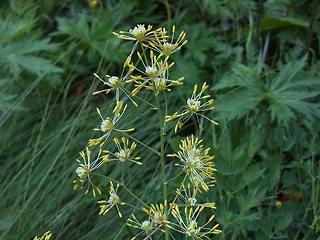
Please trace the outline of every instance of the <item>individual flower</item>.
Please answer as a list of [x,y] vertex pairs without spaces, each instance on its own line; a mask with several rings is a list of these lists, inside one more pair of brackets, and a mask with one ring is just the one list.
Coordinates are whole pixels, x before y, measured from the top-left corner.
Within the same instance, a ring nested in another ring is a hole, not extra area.
[[164,60],[160,60],[160,55],[156,56],[152,50],[150,50],[150,64],[145,57],[145,59],[141,56],[139,52],[137,52],[138,57],[142,63],[143,67],[143,71],[137,67],[133,66],[131,63],[130,66],[138,71],[142,75],[135,76],[131,75],[131,81],[135,81],[135,88],[132,92],[133,97],[144,87],[148,89],[154,90],[156,92],[162,91],[166,89],[166,90],[170,91],[169,87],[175,85],[181,85],[184,78],[182,77],[176,80],[172,80],[168,78],[169,73],[168,70],[175,64],[173,62],[169,64],[168,61],[169,58],[167,56]]
[[279,209],[280,211],[281,205],[282,207],[282,202],[279,200],[277,200],[275,204],[275,205],[278,211]]
[[136,239],[139,235],[144,234],[147,236],[148,236],[152,233],[151,232],[158,230],[165,231],[161,229],[160,229],[155,222],[152,221],[150,217],[146,220],[141,223],[138,221],[134,214],[132,214],[132,219],[129,218],[128,221],[127,225],[130,227],[136,228],[142,230],[132,238],[130,239],[132,240]]
[[45,232],[41,238],[39,238],[36,236],[35,235],[34,240],[49,240],[51,237],[52,233],[49,231],[46,232],[46,234]]
[[220,225],[218,224],[217,224],[211,228],[207,227],[211,221],[215,218],[213,214],[208,221],[203,225],[201,226],[197,226],[199,225],[198,220],[200,214],[206,206],[198,206],[194,211],[192,207],[185,207],[184,210],[183,217],[181,214],[179,208],[177,204],[174,204],[172,208],[171,213],[173,216],[177,221],[177,223],[175,223],[171,222],[167,224],[167,228],[168,227],[189,237],[190,237],[195,240],[195,239],[199,240],[206,239],[210,240],[212,234],[220,234],[221,230],[216,229]]
[[151,204],[151,208],[149,210],[145,208],[142,208],[143,211],[149,216],[150,216],[151,220],[155,223],[161,226],[167,219],[167,217],[164,211],[167,204],[167,202],[165,202],[164,206],[163,204],[157,205],[159,204],[153,205],[155,204]]
[[98,1],[97,0],[93,0],[89,3],[89,7],[92,8],[96,8],[98,4]]
[[187,189],[183,183],[181,189],[177,189],[176,192],[176,194],[183,200],[184,204],[184,205],[179,204],[179,206],[187,206],[191,207],[198,206],[203,206],[211,208],[216,209],[215,203],[208,203],[208,202],[201,204],[202,203],[198,203],[197,196],[197,188],[194,186],[193,185],[191,190],[191,184],[189,183],[188,182],[187,187]]
[[115,35],[119,38],[125,40],[130,40],[135,41],[135,43],[127,59],[124,64],[125,67],[131,59],[132,55],[136,49],[138,44],[140,43],[142,48],[146,47],[148,48],[149,47],[151,42],[155,40],[157,35],[160,35],[157,37],[160,41],[164,41],[169,37],[165,35],[165,31],[161,28],[155,29],[157,30],[152,30],[153,26],[149,24],[147,28],[146,29],[144,24],[137,24],[134,28],[129,30],[129,32],[122,31],[121,30],[119,34],[114,32],[112,33]]
[[[176,166],[181,166],[189,178],[194,187],[196,187],[199,192],[201,192],[199,185],[201,186],[203,190],[207,191],[209,190],[209,186],[213,186],[215,182],[215,178],[213,176],[213,172],[217,170],[214,168],[214,164],[212,160],[215,156],[210,156],[209,153],[210,148],[203,150],[203,145],[200,145],[202,141],[197,138],[193,138],[193,134],[190,139],[188,136],[186,140],[181,140],[181,144],[179,145],[180,151],[177,153],[172,154],[168,154],[169,157],[176,157],[180,159],[181,164],[177,163]],[[209,180],[209,183],[206,181]]]
[[171,117],[170,115],[166,116],[166,122],[172,121],[173,120],[178,119],[175,127],[175,131],[176,133],[179,126],[180,130],[182,126],[194,115],[196,115],[197,121],[200,129],[203,130],[203,128],[201,124],[200,125],[199,116],[200,116],[208,120],[212,123],[216,125],[218,125],[218,123],[213,120],[212,120],[205,116],[202,112],[207,111],[214,109],[213,103],[213,99],[210,99],[204,103],[201,103],[201,100],[205,100],[211,97],[210,95],[201,96],[204,92],[209,86],[204,83],[201,89],[200,93],[196,94],[197,90],[197,83],[194,87],[193,93],[191,97],[187,99],[187,104],[181,108],[181,112],[180,110],[172,115]]
[[[131,40],[139,42],[143,42],[142,41],[154,39],[154,32],[156,31],[151,31],[153,26],[152,25],[148,25],[147,29],[146,29],[144,24],[137,24],[134,28],[129,30],[129,32],[121,31],[120,30],[120,34],[114,32],[112,33],[118,37],[118,38],[126,40]],[[157,30],[160,31],[161,29]]]
[[[134,159],[131,155],[134,150],[135,150],[136,146],[137,146],[135,142],[132,143],[130,147],[129,146],[129,139],[127,139],[124,137],[121,138],[121,139],[123,146],[122,148],[121,145],[121,144],[118,138],[115,137],[113,140],[115,143],[117,147],[118,151],[115,153],[113,153],[107,150],[103,150],[103,153],[107,154],[103,156],[103,161],[106,162],[114,161],[118,161],[122,162],[129,161],[133,162],[139,165],[143,165],[142,164],[139,160],[140,160],[140,157],[134,157]],[[112,155],[112,157],[109,157],[109,155]]]
[[103,84],[108,86],[108,88],[94,92],[93,95],[97,95],[97,94],[105,92],[107,94],[112,91],[115,91],[116,95],[116,102],[119,102],[120,100],[120,91],[122,91],[132,102],[136,107],[138,106],[136,102],[132,99],[128,93],[130,93],[126,88],[125,90],[124,85],[128,79],[132,71],[130,70],[124,75],[126,76],[121,76],[121,77],[105,75],[105,76],[107,79],[105,80],[101,78],[98,74],[94,73],[94,76],[100,80]]
[[197,202],[196,196],[197,192],[197,190],[194,186],[191,191],[191,188],[190,183],[188,183],[187,188],[186,190],[184,183],[182,186],[182,191],[179,189],[176,190],[176,194],[184,201],[187,206],[195,206]]
[[100,127],[101,128],[97,128],[93,129],[96,131],[100,131],[105,134],[100,137],[96,139],[90,139],[89,142],[89,146],[101,144],[100,145],[101,148],[103,145],[108,139],[112,131],[125,132],[134,130],[133,128],[126,130],[122,130],[115,128],[115,124],[117,123],[124,113],[127,107],[127,105],[126,104],[123,108],[123,104],[122,101],[118,101],[116,106],[113,111],[114,115],[112,119],[108,117],[105,118],[102,116],[99,108],[97,108],[97,111],[102,120]]
[[119,183],[118,182],[115,190],[113,183],[110,180],[110,189],[109,193],[110,195],[108,201],[104,200],[98,201],[98,203],[102,205],[100,205],[100,210],[99,215],[105,215],[111,208],[115,206],[117,209],[119,217],[122,218],[122,215],[119,209],[118,205],[125,205],[125,203],[120,201],[120,199],[117,193],[117,191],[119,187]]
[[180,34],[177,40],[175,42],[174,40],[175,30],[175,26],[173,26],[171,40],[169,41],[165,40],[164,42],[165,37],[158,38],[160,37],[157,37],[161,34],[167,35],[166,34],[166,32],[164,28],[163,31],[156,35],[155,36],[155,40],[152,40],[149,44],[151,49],[152,49],[160,53],[160,55],[169,56],[175,52],[181,49],[187,42],[187,40],[184,40],[186,35],[186,34],[183,30]]
[[85,181],[87,179],[89,184],[87,189],[84,194],[88,194],[91,185],[94,197],[96,196],[95,189],[100,194],[102,193],[101,192],[97,186],[93,184],[93,183],[90,178],[90,173],[94,170],[100,167],[103,163],[103,162],[100,157],[102,150],[100,149],[99,153],[94,161],[91,161],[91,156],[92,152],[90,151],[88,147],[86,147],[86,155],[84,151],[80,151],[80,157],[81,155],[83,161],[79,161],[81,160],[77,159],[78,164],[79,162],[79,167],[77,167],[76,172],[79,178],[78,180],[74,180],[73,183],[75,184],[74,186],[74,190],[76,190],[80,187],[78,186],[81,185],[80,189],[82,189]]
[[121,31],[118,33],[120,34],[113,32],[114,36],[115,35],[119,38],[125,40],[131,40],[136,42],[136,44],[139,43],[144,43],[146,44],[156,39],[156,36],[159,35],[158,38],[160,39],[164,39],[168,37],[164,33],[162,28],[159,28],[155,30],[152,30],[153,26],[149,24],[147,28],[146,29],[144,24],[137,24],[134,28],[129,30],[129,32]]

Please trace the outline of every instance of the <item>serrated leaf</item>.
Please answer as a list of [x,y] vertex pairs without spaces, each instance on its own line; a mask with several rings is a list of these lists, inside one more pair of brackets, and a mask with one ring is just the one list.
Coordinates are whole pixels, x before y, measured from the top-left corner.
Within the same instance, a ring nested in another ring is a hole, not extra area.
[[41,40],[37,39],[41,36],[36,32],[31,36],[28,35],[22,38],[19,38],[3,47],[0,51],[0,62],[4,63],[5,68],[8,68],[11,74],[16,78],[22,70],[25,69],[35,73],[39,75],[44,73],[57,72],[63,71],[58,67],[53,65],[50,60],[40,56],[38,56],[41,52],[46,51],[52,51],[57,48],[57,44],[53,44],[49,43],[49,39]]
[[272,92],[277,91],[281,91],[285,84],[291,81],[296,75],[298,73],[302,70],[306,63],[307,55],[295,62],[286,64],[285,66],[280,72],[276,78],[275,77],[270,87],[270,91]]
[[253,69],[242,64],[237,64],[232,70],[231,72],[227,74],[221,79],[219,83],[218,83],[212,87],[213,90],[217,90],[232,87],[238,86],[239,87],[256,88],[260,88],[263,86],[262,85],[259,81],[259,77],[255,69]]
[[246,89],[236,89],[226,94],[221,96],[221,95],[217,97],[216,104],[216,109],[218,118],[229,119],[240,118],[247,114],[249,111],[255,109],[259,103],[264,99],[264,93],[260,89],[256,89],[253,91],[249,91]]
[[291,138],[288,138],[285,142],[284,146],[283,151],[288,151],[293,147],[296,142],[296,141],[293,137],[289,137]]
[[319,96],[319,92],[310,88],[320,84],[313,78],[308,76],[305,80],[299,72],[302,72],[306,62],[306,56],[305,56],[299,60],[295,62],[289,63],[283,68],[270,84],[269,88],[269,92],[267,93],[270,103],[268,110],[270,111],[272,121],[276,119],[279,123],[283,123],[284,125],[288,127],[288,119],[295,119],[298,113],[309,119],[320,116],[320,104],[311,102],[310,99],[314,98]]
[[7,44],[13,40],[13,39],[21,37],[25,34],[31,30],[36,21],[32,20],[28,20],[24,19],[23,21],[12,22],[8,19],[4,20],[0,19],[0,33],[1,35],[0,42],[2,45]]
[[192,25],[188,25],[184,27],[184,30],[189,33],[188,38],[188,43],[186,46],[187,50],[184,57],[187,59],[192,59],[197,62],[199,62],[202,67],[208,59],[208,53],[207,55],[208,48],[212,48],[213,47],[215,42],[215,38],[212,36],[213,32],[213,28],[208,28],[202,21],[201,23]]
[[41,74],[52,73],[62,72],[63,70],[60,68],[52,64],[50,60],[43,58],[34,56],[30,56],[26,55],[27,56],[20,55],[22,56],[16,56],[14,59],[15,63],[24,68],[39,75]]
[[271,111],[271,117],[272,121],[276,119],[280,122],[285,122],[289,118],[295,119],[296,117],[295,111],[304,115],[307,119],[312,119],[312,117],[320,117],[320,104],[306,101],[306,100],[314,97],[320,94],[315,91],[288,90],[286,91],[278,92],[274,92],[270,94],[270,102],[269,111]]
[[83,14],[73,21],[71,21],[65,18],[59,18],[57,19],[58,23],[58,29],[60,31],[54,34],[64,34],[69,35],[75,38],[84,40],[89,41],[89,30],[87,22],[88,20],[87,15]]

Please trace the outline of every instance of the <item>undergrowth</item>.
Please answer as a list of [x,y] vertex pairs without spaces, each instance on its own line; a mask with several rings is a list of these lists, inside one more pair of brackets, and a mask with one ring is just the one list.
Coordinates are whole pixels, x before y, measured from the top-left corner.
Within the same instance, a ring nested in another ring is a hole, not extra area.
[[[177,32],[186,31],[188,42],[181,51],[172,56],[175,66],[170,73],[173,79],[185,75],[184,88],[177,88],[168,107],[168,113],[174,113],[177,107],[183,105],[194,85],[202,86],[205,81],[210,87],[209,91],[214,98],[215,112],[207,116],[219,122],[219,127],[213,127],[210,122],[203,121],[205,131],[198,131],[196,118],[190,120],[175,134],[168,134],[165,148],[171,153],[175,151],[181,139],[191,135],[202,136],[204,146],[210,146],[216,168],[216,186],[205,195],[207,202],[216,202],[215,218],[222,232],[215,239],[316,239],[320,236],[319,125],[319,33],[319,1],[296,1],[290,0],[268,1],[236,0],[136,1],[75,1],[5,0],[0,3],[0,170],[1,181],[0,202],[0,239],[32,239],[50,230],[52,234],[51,239],[127,239],[136,235],[126,224],[126,220],[118,220],[117,211],[110,210],[110,214],[99,216],[99,206],[94,197],[73,190],[73,181],[76,177],[78,152],[84,149],[100,119],[96,112],[97,105],[104,114],[111,114],[114,107],[111,95],[91,96],[101,85],[92,73],[120,75],[123,61],[132,49],[113,36],[112,32],[129,29],[140,23],[177,28]],[[144,199],[153,202],[162,202],[161,183],[160,163],[132,165],[127,179],[128,187]],[[138,130],[132,135],[154,149],[160,149],[157,121],[154,110],[146,106],[137,108],[135,113],[129,108],[123,117],[124,129],[133,125]],[[114,178],[121,178],[122,170],[116,167],[104,167],[103,172]],[[152,158],[152,152],[136,148],[136,155],[148,160]],[[166,173],[171,176],[177,172],[169,157],[166,161]],[[97,175],[94,180],[104,193],[110,191],[101,178]],[[130,216],[132,212],[124,210],[123,215]],[[142,92],[140,97],[148,99],[148,95]],[[169,191],[175,192],[175,184]]]

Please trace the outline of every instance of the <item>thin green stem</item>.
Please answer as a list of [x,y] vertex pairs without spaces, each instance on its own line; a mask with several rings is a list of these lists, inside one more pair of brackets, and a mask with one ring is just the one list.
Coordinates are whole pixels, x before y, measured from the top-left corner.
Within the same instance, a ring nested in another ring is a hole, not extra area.
[[143,54],[145,60],[147,65],[149,65],[145,51],[142,43],[140,43]]
[[172,177],[172,178],[167,180],[167,184],[168,183],[176,179],[182,175],[184,173],[182,172],[180,173],[174,177]]
[[[165,170],[164,150],[164,122],[162,118],[161,110],[160,105],[158,93],[156,90],[156,87],[154,81],[152,81],[155,96],[157,112],[158,112],[159,125],[160,129],[160,142],[161,140],[160,155],[161,169],[162,175],[163,189],[164,203],[165,207],[164,212],[167,216],[168,214],[167,199],[167,186]],[[169,231],[168,227],[165,227],[165,240],[169,240]],[[141,45],[142,50],[146,63],[147,65],[148,63],[147,58],[142,42]]]
[[[160,156],[161,168],[162,174],[163,190],[164,202],[165,207],[164,211],[166,215],[168,215],[167,198],[167,186],[165,170],[164,150],[164,128],[161,111],[158,94],[159,93],[155,92],[156,107],[157,107],[159,121],[160,131],[160,137],[161,145]],[[166,226],[165,229],[165,240],[169,240],[169,230]],[[154,82],[153,81],[154,89],[156,89],[155,86]]]
[[[173,207],[176,200],[178,196],[176,193],[174,200],[173,200],[171,205],[169,209],[169,213],[171,211],[172,207]],[[179,190],[181,191],[182,187],[183,186],[187,176],[186,174],[180,186]]]
[[172,26],[172,19],[170,5],[168,1],[169,0],[163,0],[163,4],[164,4],[166,9],[168,22],[168,26],[167,26],[169,30]]
[[149,206],[145,203],[130,190],[124,185],[121,186],[130,194],[135,198],[142,204],[146,207],[149,208]]
[[[163,91],[165,103],[165,116],[169,115],[168,114],[168,104],[166,95],[165,91]],[[164,122],[164,127],[166,127],[166,122]]]
[[160,156],[161,154],[161,153],[145,144],[134,137],[130,135],[125,132],[121,132],[121,133],[129,138],[130,138],[135,141],[142,145],[143,146],[147,148],[153,152]]
[[[156,109],[156,106],[155,106],[149,102],[145,100],[144,99],[139,97],[140,96],[134,95],[136,96],[131,96],[135,98],[136,98],[145,103],[149,105],[152,109]],[[121,89],[128,94],[130,94],[132,93],[128,90],[122,87]]]
[[156,228],[156,229],[143,239],[144,240],[151,239],[152,235],[157,232],[160,228]]
[[121,165],[122,169],[122,173],[121,180],[121,184],[124,184],[124,164],[121,164],[122,166]]

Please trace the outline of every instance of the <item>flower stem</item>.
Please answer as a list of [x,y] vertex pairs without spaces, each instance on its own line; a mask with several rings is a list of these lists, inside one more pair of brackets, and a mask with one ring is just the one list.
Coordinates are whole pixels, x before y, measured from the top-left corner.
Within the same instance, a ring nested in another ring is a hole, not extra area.
[[140,43],[143,54],[145,60],[147,65],[149,65],[145,51],[142,43]]
[[[156,105],[158,113],[159,122],[160,130],[160,138],[161,144],[160,153],[161,169],[162,173],[163,191],[164,202],[165,207],[164,211],[166,215],[167,216],[168,216],[167,197],[167,186],[165,170],[164,151],[164,127],[162,118],[160,105],[159,100],[158,94],[155,90],[155,95]],[[169,240],[169,230],[166,226],[165,229],[165,240]],[[156,89],[155,86],[154,82],[153,81],[154,89]]]
[[[164,122],[162,119],[161,109],[160,106],[158,93],[156,89],[155,82],[152,80],[153,87],[155,96],[157,112],[158,112],[159,125],[160,129],[160,139],[161,143],[160,154],[160,158],[162,175],[163,189],[164,205],[165,207],[164,212],[168,217],[167,196],[167,186],[165,170],[164,151]],[[168,227],[165,227],[165,240],[169,240],[169,231]],[[142,43],[141,42],[141,46],[144,57],[147,64],[148,64],[147,57]]]
[[153,152],[158,155],[161,155],[161,153],[152,148],[140,141],[134,137],[133,137],[125,132],[122,132],[123,135],[127,136],[127,137],[132,139],[133,140],[137,142],[143,146],[147,148]]

